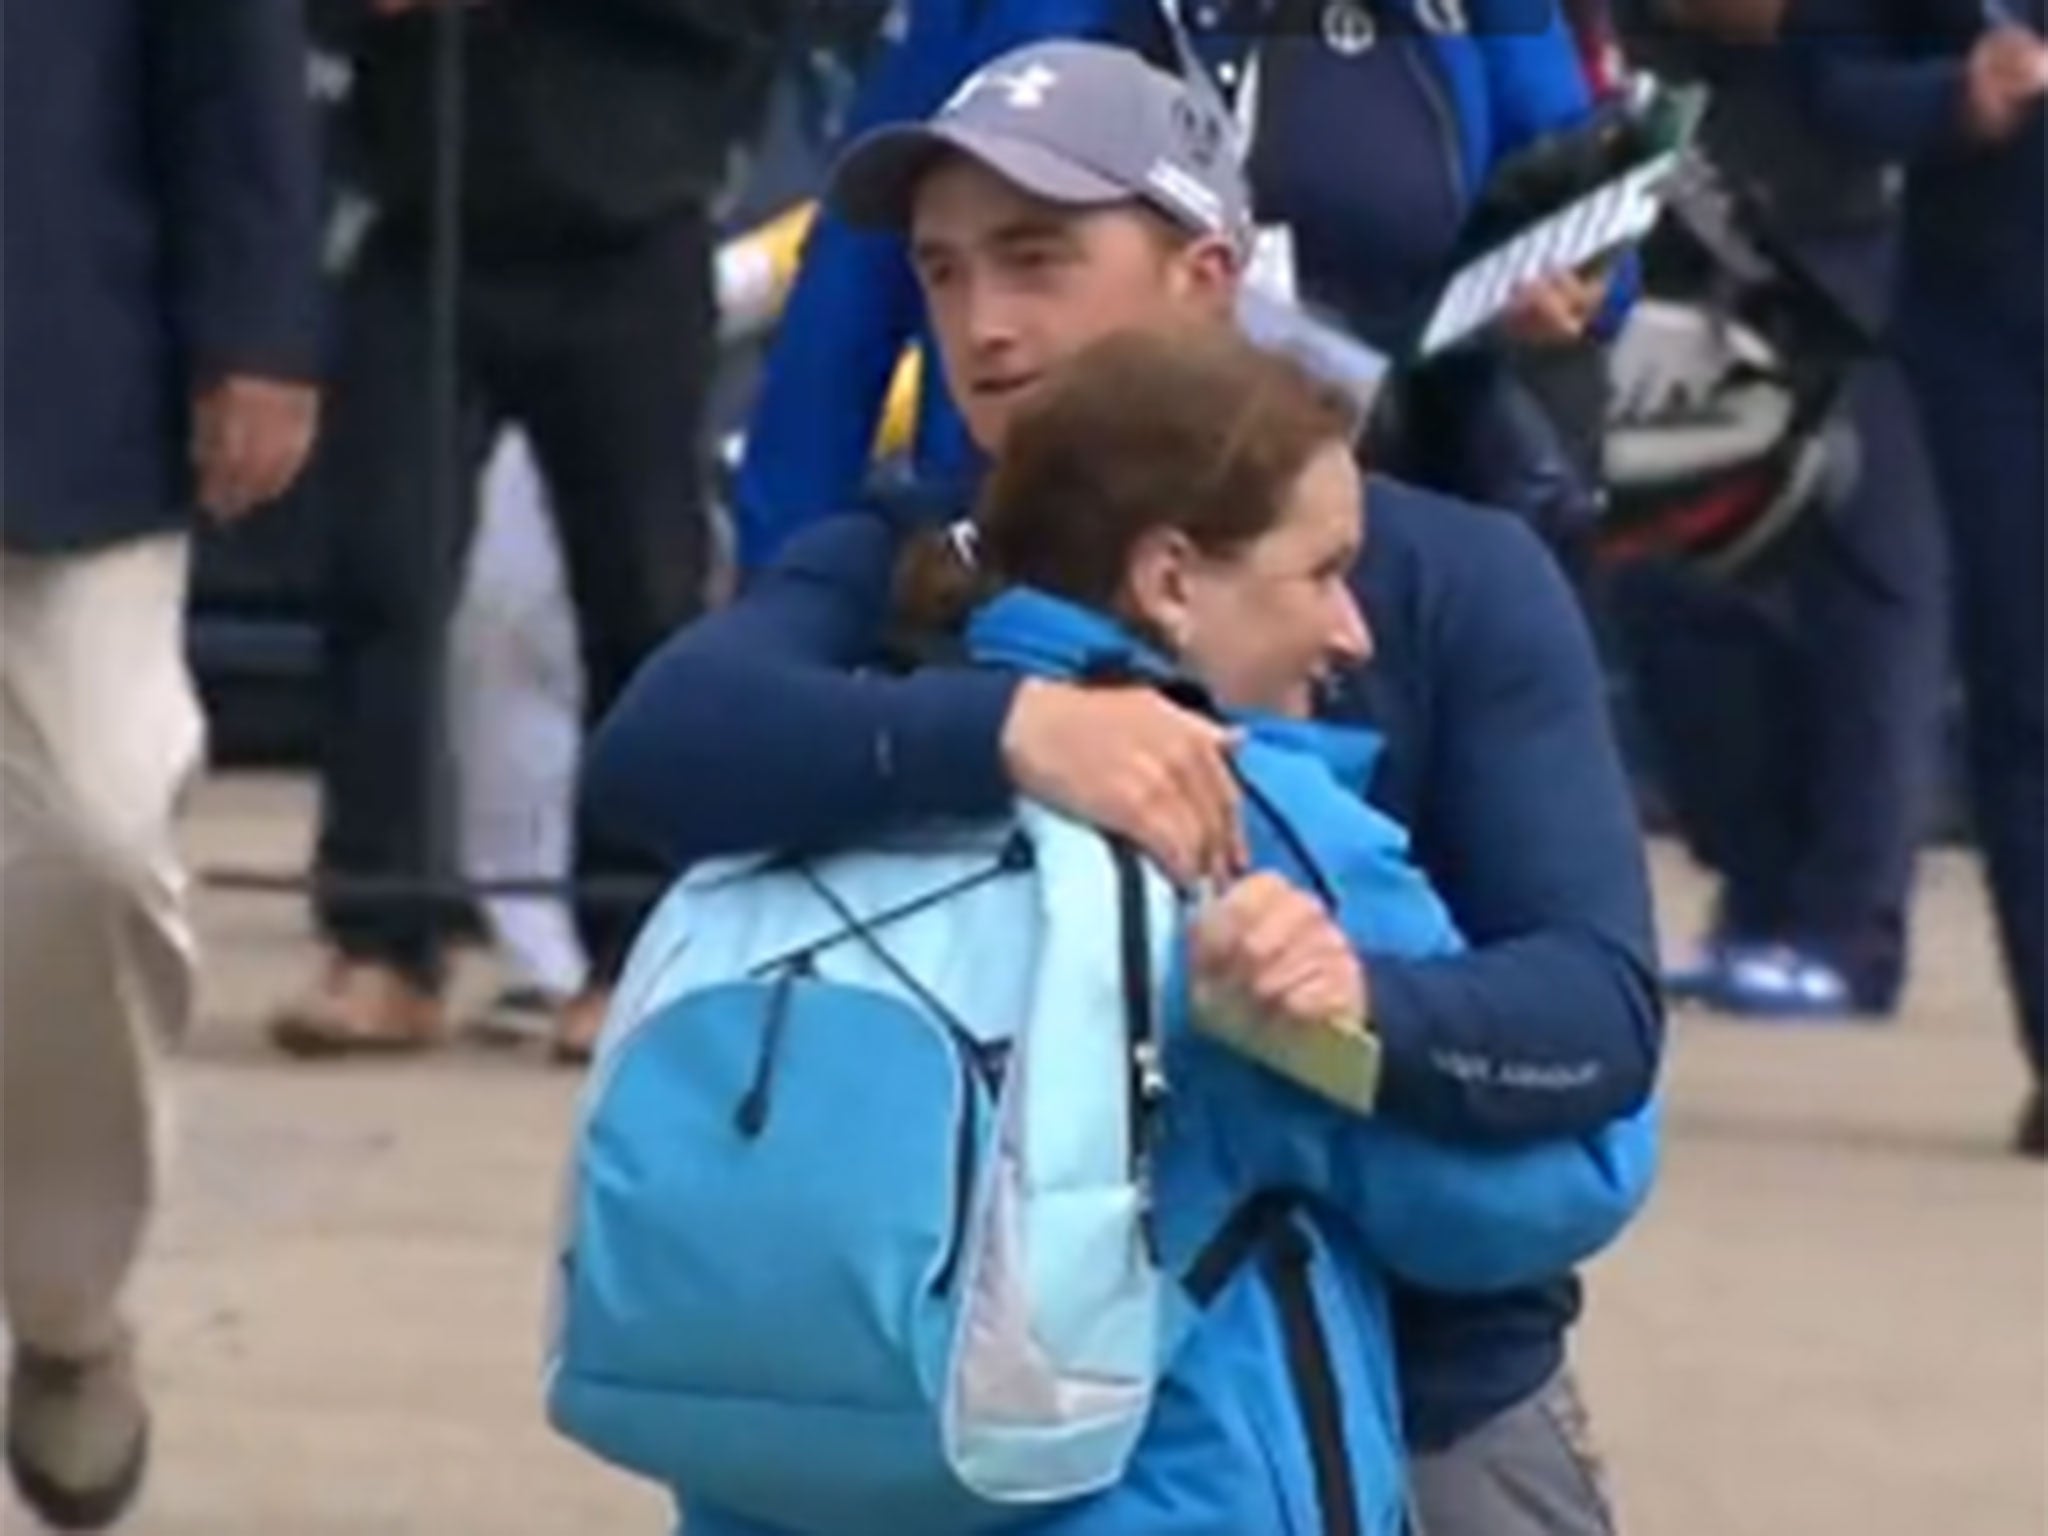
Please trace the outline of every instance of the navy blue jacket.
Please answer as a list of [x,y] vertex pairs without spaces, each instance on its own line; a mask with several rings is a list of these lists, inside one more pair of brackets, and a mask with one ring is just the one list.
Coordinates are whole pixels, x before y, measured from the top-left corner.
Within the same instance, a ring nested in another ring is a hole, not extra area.
[[1853,123],[1830,121],[1835,96],[1821,87],[1819,70],[1802,61],[1799,50],[1768,44],[1726,42],[1675,26],[1658,15],[1656,0],[1627,0],[1619,8],[1631,60],[1667,79],[1688,79],[1708,86],[1712,99],[1700,133],[1701,146],[1713,165],[1743,190],[1779,249],[1865,333],[1877,334],[1885,328],[1896,282],[1897,208],[1890,159],[1856,137]]
[[65,0],[8,7],[0,111],[4,116],[4,487],[0,492],[0,537],[10,549],[44,551],[97,547],[182,523],[189,503],[186,409],[194,382],[233,373],[309,380],[315,371],[319,325],[317,168],[299,7],[276,0]]
[[[1559,10],[1541,0],[1373,0],[1383,33],[1377,45],[1356,57],[1336,54],[1311,24],[1262,45],[1259,127],[1250,170],[1260,218],[1293,226],[1303,290],[1385,350],[1444,275],[1467,214],[1496,164],[1538,138],[1579,121],[1590,111],[1590,95]],[[741,563],[758,569],[797,528],[858,496],[890,376],[903,346],[917,339],[924,318],[915,280],[898,239],[852,231],[828,214],[815,230],[766,370],[735,500]],[[1156,0],[911,0],[902,36],[877,59],[853,108],[849,132],[930,115],[968,72],[1012,48],[1051,36],[1096,37],[1131,45],[1165,68],[1179,67]],[[926,388],[918,458],[923,472],[954,475],[973,463],[974,453],[943,389]],[[1247,39],[1197,34],[1194,45],[1212,65],[1242,62]],[[1182,7],[1194,27],[1204,11],[1247,16],[1256,7],[1196,5]],[[1463,17],[1464,26],[1431,30],[1418,17]],[[1330,152],[1331,145],[1370,146],[1369,161]],[[1320,13],[1321,7],[1286,6],[1297,18]]]
[[[1537,539],[1515,520],[1388,481],[1375,481],[1359,590],[1379,644],[1375,664],[1334,699],[1330,718],[1374,726],[1389,740],[1370,798],[1412,831],[1416,855],[1475,952],[1433,960],[1379,958],[1373,966],[1375,1024],[1383,1039],[1385,1111],[1418,1129],[1463,1143],[1505,1145],[1581,1134],[1642,1105],[1653,1084],[1662,1037],[1646,876],[1633,806],[1612,740],[1600,671],[1574,597]],[[899,530],[879,514],[834,516],[808,530],[731,606],[676,636],[641,670],[592,741],[585,783],[588,815],[674,867],[749,847],[835,844],[901,817],[993,814],[1009,801],[999,738],[1017,680],[999,671],[932,668],[897,677],[878,668]],[[1577,1290],[1567,1283],[1481,1302],[1402,1292],[1395,1298],[1409,1436],[1423,1450],[1438,1446],[1533,1391],[1558,1365]]]
[[1821,112],[1817,120],[1836,139],[1906,165],[1904,302],[1963,306],[2039,338],[2045,327],[2044,272],[2048,272],[2048,117],[2038,102],[2017,135],[1999,145],[1973,143],[1963,130],[1965,58],[1994,11],[2041,32],[2044,28],[2044,0],[1792,0],[1786,25]]

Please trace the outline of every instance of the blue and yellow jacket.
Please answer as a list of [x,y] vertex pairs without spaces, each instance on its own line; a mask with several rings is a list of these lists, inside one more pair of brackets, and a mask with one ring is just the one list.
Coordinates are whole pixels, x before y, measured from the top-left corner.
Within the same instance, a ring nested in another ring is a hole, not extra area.
[[[1033,1536],[1244,1536],[1316,1536],[1336,1530],[1395,1536],[1403,1529],[1405,1461],[1387,1288],[1396,1279],[1446,1292],[1486,1293],[1526,1283],[1582,1261],[1612,1240],[1648,1194],[1655,1162],[1654,1107],[1583,1138],[1538,1143],[1513,1151],[1460,1150],[1327,1104],[1192,1031],[1184,977],[1170,991],[1167,1061],[1172,1105],[1155,1172],[1162,1251],[1199,1271],[1223,1255],[1216,1282],[1190,1278],[1205,1308],[1168,1377],[1126,1479],[1115,1489],[1019,1527]],[[1258,817],[1248,823],[1254,863],[1310,885],[1304,851],[1334,892],[1342,924],[1363,951],[1421,956],[1454,952],[1461,942],[1442,904],[1406,856],[1406,834],[1356,792],[1379,749],[1373,732],[1300,722],[1248,719],[1239,770],[1293,835]],[[1164,664],[1112,622],[1043,594],[1019,589],[986,606],[969,627],[969,646],[978,662],[1030,675],[1075,677],[1109,664],[1165,676]],[[766,1536],[757,1528],[684,1500],[689,1536]]]
[[[1377,41],[1360,51],[1340,50],[1311,22],[1261,38],[1252,174],[1260,219],[1292,227],[1302,290],[1383,349],[1442,275],[1478,193],[1503,158],[1588,114],[1590,95],[1559,8],[1545,0],[1373,0]],[[857,503],[883,403],[901,349],[921,333],[922,303],[898,239],[850,230],[828,215],[816,227],[764,377],[735,501],[740,560],[748,570],[763,566],[796,528]],[[908,0],[895,39],[876,60],[853,109],[848,132],[929,116],[972,69],[1015,47],[1053,36],[1095,36],[1137,48],[1163,67],[1178,67],[1160,0]],[[1254,7],[1184,4],[1193,47],[1220,73],[1241,72],[1253,46],[1231,15]],[[926,390],[919,456],[926,471],[951,479],[973,455],[944,391]],[[1338,0],[1331,6],[1278,7],[1308,18],[1363,4]],[[1221,17],[1214,31],[1201,30],[1205,10]]]

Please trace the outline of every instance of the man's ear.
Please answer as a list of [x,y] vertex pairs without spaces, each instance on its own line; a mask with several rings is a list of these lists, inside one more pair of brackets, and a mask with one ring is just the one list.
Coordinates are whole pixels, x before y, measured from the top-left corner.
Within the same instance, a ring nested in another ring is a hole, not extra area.
[[1203,236],[1172,251],[1167,268],[1167,289],[1177,303],[1200,310],[1204,319],[1235,313],[1237,306],[1237,286],[1243,277],[1243,264],[1229,243],[1220,236]]
[[1185,296],[1220,315],[1234,314],[1238,288],[1242,278],[1243,264],[1235,248],[1226,240],[1217,236],[1203,236],[1185,247],[1178,256],[1179,277]]
[[1124,598],[1130,615],[1177,653],[1186,648],[1192,625],[1190,579],[1195,551],[1191,542],[1177,529],[1161,527],[1144,532],[1133,549],[1127,572]]

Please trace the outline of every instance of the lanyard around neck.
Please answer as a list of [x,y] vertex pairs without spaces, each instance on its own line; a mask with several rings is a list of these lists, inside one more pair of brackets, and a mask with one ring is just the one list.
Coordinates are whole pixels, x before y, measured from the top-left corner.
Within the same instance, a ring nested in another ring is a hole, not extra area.
[[1227,93],[1216,75],[1197,50],[1183,18],[1181,0],[1158,0],[1159,9],[1171,38],[1183,75],[1192,89],[1207,97],[1237,128],[1240,154],[1248,161],[1256,134],[1260,79],[1260,52],[1254,44],[1243,63],[1234,94]]

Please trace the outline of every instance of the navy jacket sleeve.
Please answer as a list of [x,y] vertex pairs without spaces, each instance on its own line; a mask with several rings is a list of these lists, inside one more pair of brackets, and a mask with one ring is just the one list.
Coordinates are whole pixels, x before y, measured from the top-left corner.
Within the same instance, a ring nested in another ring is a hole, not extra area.
[[1504,1143],[1583,1133],[1642,1105],[1652,1089],[1663,1036],[1647,877],[1634,805],[1614,744],[1600,668],[1575,598],[1537,538],[1512,517],[1445,507],[1437,547],[1429,551],[1433,586],[1418,620],[1431,654],[1424,678],[1431,717],[1413,828],[1419,857],[1473,948],[1465,955],[1436,959],[1385,959],[1372,965],[1375,1024],[1386,1046],[1381,1101],[1394,1118],[1457,1142]]
[[585,813],[607,834],[679,869],[708,856],[767,847],[816,847],[873,831],[902,817],[991,814],[1009,802],[999,743],[1016,680],[995,672],[935,668],[905,678],[854,670],[874,657],[887,609],[896,536],[881,517],[841,514],[809,529],[731,605],[680,632],[644,665],[597,732],[590,746],[584,781]]
[[1838,142],[1881,159],[1913,162],[1967,147],[1964,125],[1965,66],[1960,53],[1900,49],[1891,37],[1886,16],[1867,0],[1791,0],[1784,28],[1786,43],[1803,73],[1815,128]]
[[173,292],[179,330],[197,374],[208,379],[235,373],[305,381],[317,372],[319,333],[319,179],[313,113],[306,87],[307,43],[299,6],[246,0],[183,0],[149,8],[153,27],[150,91],[152,125],[167,180],[167,226],[173,233]]

